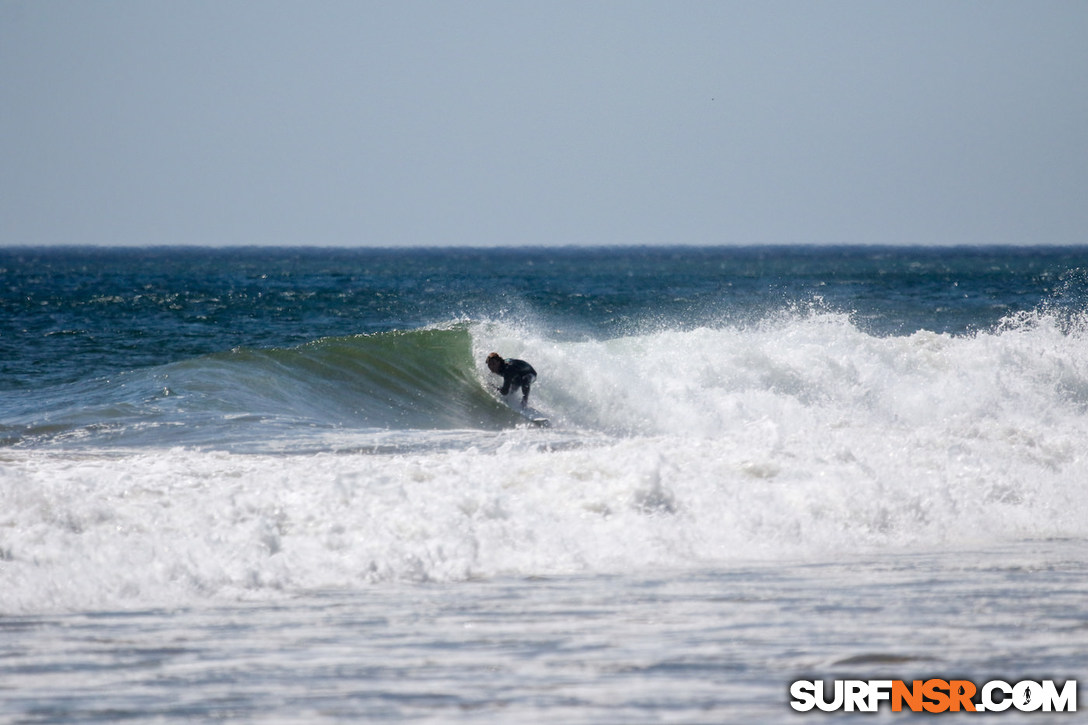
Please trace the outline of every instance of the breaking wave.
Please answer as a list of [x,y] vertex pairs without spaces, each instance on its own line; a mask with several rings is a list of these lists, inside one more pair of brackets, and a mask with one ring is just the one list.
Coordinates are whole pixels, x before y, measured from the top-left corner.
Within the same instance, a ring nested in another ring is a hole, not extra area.
[[[567,340],[513,325],[475,321],[413,331],[319,340],[293,349],[239,350],[66,387],[7,405],[0,454],[0,611],[163,605],[212,599],[271,598],[307,589],[350,587],[388,581],[460,581],[477,577],[599,573],[656,567],[713,567],[748,559],[788,559],[867,551],[985,546],[997,540],[1087,536],[1088,327],[1080,317],[1039,312],[1007,319],[994,330],[959,336],[926,332],[884,338],[866,333],[843,314],[794,311],[747,326],[657,331],[609,339]],[[492,349],[532,361],[540,374],[532,399],[553,418],[552,429],[531,429],[490,391],[482,356]],[[291,440],[314,429],[321,446],[246,449],[232,441]]]

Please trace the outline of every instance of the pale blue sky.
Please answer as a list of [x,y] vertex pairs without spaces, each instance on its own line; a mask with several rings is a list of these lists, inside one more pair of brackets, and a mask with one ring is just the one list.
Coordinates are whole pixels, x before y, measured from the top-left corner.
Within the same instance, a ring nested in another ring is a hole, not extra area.
[[1088,243],[1088,2],[911,0],[907,2],[545,2],[359,2],[239,0],[0,0],[0,244],[202,244],[409,245],[865,243],[885,244]]

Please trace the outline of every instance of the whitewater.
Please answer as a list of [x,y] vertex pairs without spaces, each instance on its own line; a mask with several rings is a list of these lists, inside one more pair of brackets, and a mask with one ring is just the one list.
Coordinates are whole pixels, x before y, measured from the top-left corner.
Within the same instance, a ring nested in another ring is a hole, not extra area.
[[[743,315],[706,315],[683,324],[657,315],[602,335],[569,318],[524,311],[494,320],[471,315],[266,346],[246,344],[84,375],[59,369],[50,384],[6,390],[0,434],[0,683],[0,714],[18,722],[208,719],[255,721],[792,721],[787,684],[804,676],[1076,678],[1083,669],[1088,527],[1088,319],[1072,304],[1068,285],[1062,295],[961,331],[876,329],[865,317],[815,295]],[[498,395],[483,360],[491,350],[530,361],[540,374],[531,402],[551,418],[550,428],[534,428]]]

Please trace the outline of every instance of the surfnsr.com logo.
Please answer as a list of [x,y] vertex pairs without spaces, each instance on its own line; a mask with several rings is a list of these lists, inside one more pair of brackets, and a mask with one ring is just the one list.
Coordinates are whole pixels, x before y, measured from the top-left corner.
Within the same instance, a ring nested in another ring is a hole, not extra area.
[[956,712],[1000,712],[1012,709],[1024,712],[1075,712],[1077,708],[1077,682],[1069,679],[1059,688],[1053,680],[1032,681],[1026,680],[1012,684],[999,680],[989,681],[980,686],[968,680],[929,679],[906,682],[899,680],[835,680],[829,689],[822,680],[797,680],[790,685],[791,706],[795,711],[808,712],[815,708],[827,712],[841,710],[849,712],[877,712],[882,703],[888,703],[893,712],[908,711],[933,713]]

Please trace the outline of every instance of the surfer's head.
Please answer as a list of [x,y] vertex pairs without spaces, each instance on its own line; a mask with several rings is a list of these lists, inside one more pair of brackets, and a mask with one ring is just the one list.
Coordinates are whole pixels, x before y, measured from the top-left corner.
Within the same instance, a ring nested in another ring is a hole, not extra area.
[[492,373],[500,374],[505,365],[504,359],[496,352],[492,352],[487,356],[486,361],[487,366]]

